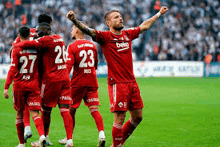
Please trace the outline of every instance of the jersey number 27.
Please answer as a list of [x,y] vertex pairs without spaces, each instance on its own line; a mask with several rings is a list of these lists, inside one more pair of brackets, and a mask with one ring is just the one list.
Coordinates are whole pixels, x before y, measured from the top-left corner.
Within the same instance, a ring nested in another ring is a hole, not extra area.
[[[26,56],[21,56],[19,60],[20,63],[23,63],[20,70],[20,73],[33,73],[33,69],[36,58],[37,60],[37,55],[30,55]],[[28,62],[31,62],[30,69],[27,69]]]

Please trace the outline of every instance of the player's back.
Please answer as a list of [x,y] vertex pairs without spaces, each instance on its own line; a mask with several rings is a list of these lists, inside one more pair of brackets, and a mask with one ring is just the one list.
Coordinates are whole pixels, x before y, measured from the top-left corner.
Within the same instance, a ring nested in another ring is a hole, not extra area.
[[39,88],[38,85],[38,67],[39,55],[37,51],[29,49],[30,50],[24,50],[21,48],[17,48],[15,49],[14,49],[12,57],[13,59],[12,64],[17,67],[18,71],[14,78],[14,85],[13,83],[14,89],[20,90],[18,89],[27,90],[35,90]]
[[74,67],[73,74],[71,80],[71,85],[74,86],[79,86],[98,87],[97,77],[96,74],[96,70],[98,62],[97,51],[95,44],[88,40],[84,39],[78,39],[68,47],[68,52],[67,63],[69,62],[69,58],[71,58],[71,60],[74,60]]
[[42,49],[45,50],[43,57],[43,73],[44,71],[43,78],[43,82],[55,82],[69,80],[69,79],[66,66],[65,63],[65,55],[64,50],[65,52],[65,46],[64,41],[62,37],[58,35],[48,35],[50,36],[45,36],[41,38],[39,38],[39,42],[43,42],[42,43],[45,48]]

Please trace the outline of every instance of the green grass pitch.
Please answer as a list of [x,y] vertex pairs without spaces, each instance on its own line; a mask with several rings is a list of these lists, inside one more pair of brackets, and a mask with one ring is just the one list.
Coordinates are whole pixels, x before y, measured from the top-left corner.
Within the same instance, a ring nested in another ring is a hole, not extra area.
[[[124,147],[215,147],[220,146],[220,78],[155,78],[136,78],[140,88],[143,101],[145,106],[143,110],[143,120],[141,123],[124,145]],[[15,111],[14,111],[11,97],[7,100],[3,98],[3,90],[5,80],[0,80],[0,147],[15,147],[18,143],[18,139],[16,134],[15,121]],[[75,147],[97,147],[98,131],[87,107],[82,103],[76,114],[76,126],[74,132],[73,139]],[[101,105],[99,109],[103,117],[106,136],[107,138],[106,147],[110,146],[112,142],[111,135],[111,130],[113,122],[113,114],[110,113],[106,78],[99,78],[99,96]],[[59,147],[58,140],[64,138],[65,134],[63,122],[57,107],[52,110],[52,118],[50,130],[50,139],[54,144],[55,147]],[[28,141],[26,146],[31,147],[30,142],[38,140],[38,135],[32,120],[31,119],[31,124],[33,135]],[[129,114],[127,113],[126,121],[129,117]]]

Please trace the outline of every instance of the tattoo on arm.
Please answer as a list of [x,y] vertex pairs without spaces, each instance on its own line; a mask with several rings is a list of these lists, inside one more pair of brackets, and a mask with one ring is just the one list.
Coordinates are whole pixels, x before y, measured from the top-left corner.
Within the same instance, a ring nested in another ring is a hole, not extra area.
[[97,37],[96,36],[96,34],[95,30],[88,27],[79,21],[80,20],[75,19],[71,21],[77,26],[75,27],[77,27],[83,32],[88,35],[92,37],[93,38]]

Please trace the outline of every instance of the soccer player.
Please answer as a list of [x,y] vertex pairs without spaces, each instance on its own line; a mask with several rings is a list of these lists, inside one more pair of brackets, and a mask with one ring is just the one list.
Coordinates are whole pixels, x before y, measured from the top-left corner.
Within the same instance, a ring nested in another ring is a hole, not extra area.
[[[142,114],[143,102],[140,95],[140,91],[137,83],[133,73],[132,52],[131,45],[131,41],[138,37],[140,33],[144,32],[152,26],[159,16],[164,14],[168,11],[168,7],[161,7],[159,12],[155,15],[149,19],[144,21],[140,26],[131,29],[123,30],[123,21],[122,16],[118,10],[111,10],[105,14],[105,21],[110,30],[111,31],[101,31],[95,30],[84,25],[77,20],[73,11],[68,12],[67,17],[70,20],[80,29],[85,33],[91,36],[93,40],[100,44],[106,59],[108,68],[108,87],[110,102],[110,108],[112,113],[114,113],[114,121],[112,129],[112,133],[113,143],[112,147],[121,147],[129,136],[130,136],[135,129],[142,120]],[[126,114],[126,110],[130,112],[130,119],[124,124]]]
[[[39,55],[37,51],[31,49],[27,51],[28,50],[24,50],[21,48],[15,48],[12,53],[12,62],[7,77],[4,90],[4,97],[7,98],[9,97],[8,92],[9,87],[12,82],[13,81],[14,81],[13,88],[13,98],[14,108],[16,111],[16,124],[17,132],[20,144],[16,147],[24,147],[25,145],[24,133],[23,110],[28,107],[32,116],[34,122],[38,132],[40,136],[40,140],[41,146],[46,146],[46,140],[44,128],[42,119],[39,115],[39,111],[41,108],[41,104],[40,91],[38,81],[38,67]],[[24,41],[29,40],[30,34],[30,29],[27,27],[21,27],[19,30],[19,37],[21,42]]]
[[[69,77],[65,63],[65,53],[64,55],[65,45],[63,39],[60,35],[52,34],[50,26],[48,23],[39,23],[39,31],[38,33],[40,38],[36,39],[32,41],[27,41],[21,42],[15,45],[15,47],[18,46],[28,49],[29,48],[34,48],[37,50],[44,51],[43,56],[43,67],[42,86],[41,90],[42,100],[42,106],[43,112],[41,116],[44,124],[45,133],[47,133],[50,125],[51,117],[51,112],[52,108],[58,104],[60,111],[64,124],[66,130],[67,140],[66,147],[73,147],[72,137],[73,129],[72,123],[72,118],[69,112],[69,108],[72,103],[72,100],[70,96],[70,81]],[[37,142],[32,142],[31,145],[37,147],[35,146],[39,146]]]
[[[32,134],[30,124],[30,116],[28,107],[25,107],[25,109],[23,113],[23,119],[25,127],[24,136],[25,142],[27,142],[27,139],[32,137]],[[52,21],[52,19],[49,15],[45,14],[40,14],[38,17],[38,23],[42,23],[45,22],[51,25]],[[38,37],[38,34],[35,32],[38,31],[34,28],[30,28],[30,35],[29,40],[33,40],[33,39]],[[51,146],[54,145],[50,142],[49,137],[49,131],[47,131],[46,137],[47,145]],[[40,85],[38,86],[41,86],[41,82],[42,76],[41,78],[42,73],[41,69],[43,68],[41,67],[38,68],[38,69],[40,73],[39,76],[39,83]],[[12,44],[13,47],[15,44],[20,42],[20,37],[18,36]],[[40,59],[39,64],[40,67],[42,64]],[[12,46],[11,50],[11,52],[13,48]]]
[[[77,39],[73,43],[69,45],[68,50],[68,54],[66,62],[67,68],[69,73],[70,73],[73,66],[74,70],[73,68],[73,74],[71,80],[71,95],[73,100],[73,104],[72,104],[70,113],[71,113],[73,120],[73,129],[75,126],[75,114],[77,109],[80,105],[82,100],[84,100],[84,104],[89,108],[91,114],[95,121],[97,128],[99,132],[99,137],[98,146],[100,147],[104,147],[105,145],[105,139],[103,119],[98,109],[99,104],[100,106],[98,95],[98,83],[96,74],[96,70],[98,65],[98,59],[97,50],[95,44],[88,40],[84,39],[84,33],[80,30],[74,25],[73,25],[71,34],[73,39]],[[65,144],[65,139],[59,141],[60,144]]]

